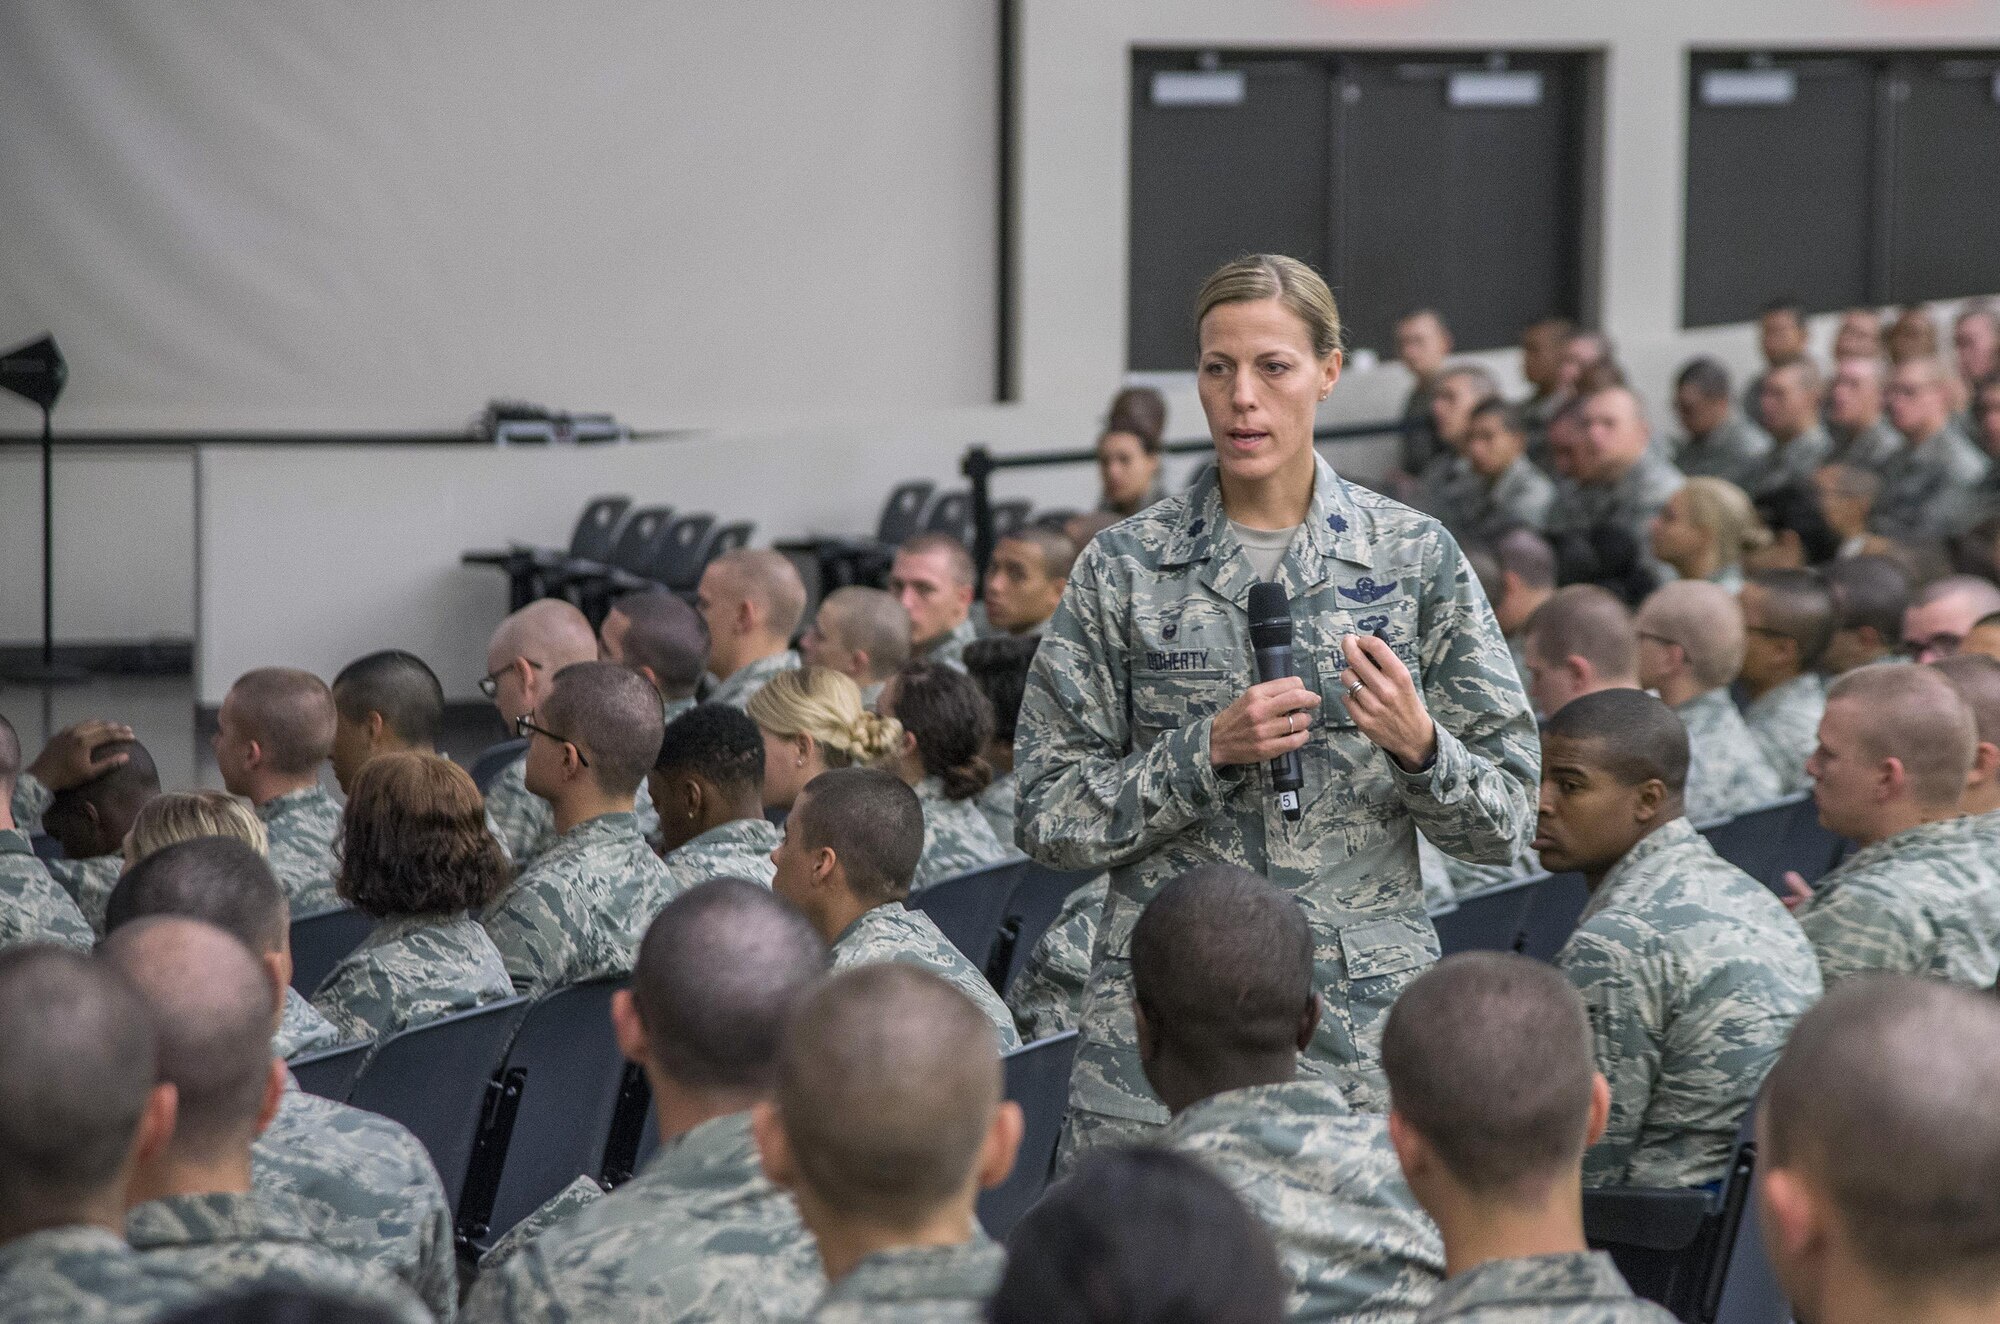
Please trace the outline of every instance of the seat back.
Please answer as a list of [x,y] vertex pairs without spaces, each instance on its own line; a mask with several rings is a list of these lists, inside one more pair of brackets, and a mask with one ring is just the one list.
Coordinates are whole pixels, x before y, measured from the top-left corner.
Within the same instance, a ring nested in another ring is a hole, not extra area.
[[1552,961],[1576,927],[1589,895],[1582,876],[1576,872],[1546,876],[1537,885],[1524,917],[1516,950],[1535,959]]
[[748,547],[754,531],[754,524],[747,521],[739,521],[714,528],[710,533],[702,552],[703,566],[726,554]]
[[655,555],[649,565],[638,572],[674,591],[691,591],[695,589],[706,565],[705,550],[716,517],[710,514],[697,513],[682,516],[674,522],[657,545]]
[[644,574],[657,556],[660,543],[673,522],[674,513],[671,507],[652,506],[635,511],[628,516],[621,527],[606,562],[615,567],[636,574]]
[[1788,871],[1797,871],[1810,883],[1831,870],[1851,848],[1851,844],[1819,825],[1817,806],[1809,793],[1786,798],[1702,828],[1702,834],[1721,857],[1782,895],[1781,877]]
[[622,978],[605,978],[556,990],[536,1000],[522,1018],[500,1068],[498,1097],[486,1116],[474,1152],[457,1224],[462,1234],[478,1245],[504,1234],[579,1175],[599,1176],[620,1097],[625,1065],[609,1021],[612,995],[627,982]]
[[288,1064],[303,1091],[337,1102],[345,1102],[360,1071],[374,1046],[373,1040],[338,1046],[295,1059]]
[[923,528],[922,518],[935,490],[934,483],[923,480],[914,480],[900,484],[892,490],[885,502],[877,527],[877,540],[890,547],[896,547]]
[[925,913],[974,967],[984,973],[990,970],[1009,902],[1028,862],[1014,859],[942,880],[911,894],[907,906]]
[[526,738],[516,738],[502,741],[488,747],[476,757],[469,771],[472,778],[483,796],[500,773],[524,752],[529,742]]
[[1096,876],[1088,871],[1058,871],[1029,860],[1023,867],[1005,909],[997,948],[993,954],[995,983],[1004,996],[1025,966],[1033,950],[1074,892]]
[[1454,908],[1430,916],[1438,934],[1442,956],[1472,950],[1515,952],[1526,917],[1545,876],[1512,881],[1461,897]]
[[353,951],[374,927],[375,920],[363,912],[348,906],[340,906],[293,918],[290,927],[290,944],[294,968],[290,985],[303,996],[310,997],[340,960]]
[[1760,1221],[1755,1209],[1746,1207],[1738,1218],[1733,1247],[1718,1276],[1716,1306],[1711,1318],[1714,1324],[1788,1324],[1792,1317],[1790,1304],[1778,1280],[1762,1240]]
[[[1820,823],[1816,804],[1809,794],[1795,805],[1786,824],[1782,857],[1784,868],[1798,871],[1807,882],[1816,882],[1845,860],[1857,848],[1855,843],[1832,832]],[[1775,889],[1782,890],[1778,879],[1767,880]]]
[[969,492],[961,490],[938,493],[925,513],[923,523],[926,531],[946,533],[967,544],[971,542],[971,500]]
[[1027,524],[1033,505],[1026,498],[992,503],[991,510],[993,532],[996,539],[1016,533]]
[[607,560],[625,514],[632,504],[632,498],[624,495],[608,495],[591,499],[580,515],[569,543],[569,557],[576,559],[598,561]]
[[1021,1216],[1040,1197],[1051,1175],[1069,1096],[1069,1082],[1078,1042],[1077,1031],[1069,1031],[1022,1047],[1004,1055],[1005,1097],[1021,1106],[1025,1129],[1012,1172],[1004,1182],[979,1196],[977,1215],[990,1236],[1002,1241]]
[[451,1209],[457,1209],[483,1117],[498,1093],[495,1076],[514,1032],[529,1004],[525,998],[507,998],[411,1028],[382,1040],[356,1080],[347,1102],[403,1123],[424,1145],[440,1174]]

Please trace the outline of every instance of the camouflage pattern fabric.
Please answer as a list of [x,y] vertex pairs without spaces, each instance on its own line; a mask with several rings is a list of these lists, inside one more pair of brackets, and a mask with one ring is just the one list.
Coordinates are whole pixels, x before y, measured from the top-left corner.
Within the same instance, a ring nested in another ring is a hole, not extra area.
[[1742,713],[1746,726],[1772,768],[1776,771],[1786,795],[1807,789],[1811,783],[1804,766],[1818,745],[1818,728],[1826,703],[1826,687],[1824,677],[1809,671],[1770,690],[1748,704]]
[[451,1215],[443,1185],[426,1149],[404,1126],[387,1118],[305,1092],[290,1078],[276,1115],[252,1148],[252,1188],[296,1200],[320,1244],[374,1264],[410,1286],[441,1324],[450,1324],[458,1304],[458,1276]]
[[109,898],[123,872],[124,864],[122,855],[113,854],[76,860],[47,861],[46,866],[52,878],[68,892],[96,936],[103,937]]
[[341,1042],[340,1032],[294,989],[287,987],[281,1021],[274,1043],[274,1055],[288,1060],[334,1047]]
[[1449,1279],[1418,1318],[1419,1324],[1671,1324],[1675,1317],[1660,1306],[1635,1296],[1607,1254],[1600,1252],[1577,1252],[1488,1261]]
[[525,993],[545,992],[604,975],[623,975],[631,970],[640,936],[669,898],[670,878],[664,865],[638,833],[635,815],[622,811],[592,818],[570,829],[524,871],[482,914],[481,920],[497,949],[515,990]]
[[1602,880],[1555,962],[1580,991],[1590,1016],[1598,1068],[1610,1082],[1612,1097],[1608,1130],[1584,1158],[1584,1181],[1593,1186],[1697,1187],[1725,1176],[1739,1124],[1796,1020],[1823,991],[1811,945],[1780,901],[1765,887],[1719,857],[1684,816],[1659,827],[1633,847]]
[[339,1032],[343,1042],[378,1038],[513,994],[507,970],[487,933],[467,914],[451,918],[399,917],[381,920],[359,946],[335,965],[313,996],[313,1005]]
[[1328,1081],[1297,1081],[1227,1091],[1195,1104],[1176,1116],[1161,1135],[1162,1145],[1200,1159],[1218,1174],[1270,1230],[1291,1289],[1286,1317],[1291,1320],[1365,1319],[1380,1324],[1409,1324],[1441,1283],[1446,1261],[1439,1232],[1405,1183],[1382,1115],[1353,1112],[1336,1084]]
[[1900,446],[1880,465],[1881,486],[1870,512],[1870,531],[1889,537],[1907,539],[1949,536],[1963,531],[1976,515],[1975,489],[1988,472],[1989,461],[1974,443],[1949,424],[1922,442]]
[[926,648],[920,647],[914,650],[916,656],[964,670],[963,655],[965,647],[980,637],[977,624],[969,617],[962,621],[949,632]]
[[664,896],[669,901],[698,885],[719,877],[735,877],[769,886],[776,872],[770,855],[782,840],[783,830],[763,818],[735,820],[700,834],[662,858],[669,880]]
[[1091,970],[1093,943],[1110,884],[1109,874],[1099,874],[1070,894],[1055,919],[1037,941],[1005,996],[1024,1045],[1078,1028],[1082,1001]]
[[1014,848],[1016,805],[1018,790],[1014,772],[998,773],[991,784],[975,798],[975,802],[997,841],[1010,850]]
[[17,777],[10,805],[16,829],[31,838],[43,830],[43,816],[54,801],[54,793],[32,773],[23,770]]
[[995,836],[975,798],[955,801],[946,798],[940,778],[926,777],[915,788],[923,813],[926,840],[912,882],[912,890],[1011,858],[1015,851]]
[[127,1237],[148,1268],[164,1277],[178,1279],[206,1295],[221,1295],[256,1288],[287,1288],[322,1294],[382,1310],[401,1324],[429,1324],[433,1317],[407,1286],[379,1267],[325,1247],[316,1240],[306,1211],[293,1198],[275,1193],[177,1195],[140,1204],[127,1213]]
[[1645,563],[1660,569],[1650,552],[1649,527],[1652,520],[1684,482],[1683,473],[1654,448],[1649,448],[1627,472],[1610,484],[1582,483],[1566,478],[1557,483],[1547,531],[1551,537],[1586,534],[1593,528],[1616,527],[1632,538]]
[[479,1259],[478,1272],[482,1278],[496,1271],[504,1263],[554,1227],[566,1222],[584,1209],[604,1198],[608,1191],[592,1177],[580,1175],[492,1243]]
[[814,1324],[976,1324],[984,1319],[986,1303],[997,1289],[1006,1264],[1003,1249],[976,1229],[973,1241],[958,1246],[897,1248],[868,1255],[828,1290],[806,1318]]
[[1686,477],[1705,476],[1721,478],[1748,492],[1755,488],[1759,480],[1768,470],[1775,442],[1762,428],[1740,413],[1733,413],[1724,422],[1699,437],[1688,437],[1679,444],[1674,464]]
[[194,1286],[175,1277],[163,1277],[112,1231],[97,1226],[73,1225],[28,1232],[0,1245],[0,1324],[145,1324],[196,1300],[201,1295]]
[[873,963],[900,962],[921,966],[945,979],[971,998],[994,1024],[1002,1053],[1022,1046],[1011,1015],[981,971],[977,971],[926,915],[895,901],[870,909],[853,921],[832,944],[832,962],[835,970]]
[[[1079,560],[1033,663],[1018,731],[1019,841],[1038,860],[1056,869],[1112,871],[1084,1003],[1066,1146],[1142,1133],[1168,1120],[1140,1071],[1133,1035],[1128,941],[1140,908],[1165,883],[1200,862],[1225,860],[1262,875],[1299,898],[1315,933],[1317,985],[1328,1005],[1308,1055],[1341,1073],[1350,1098],[1377,1110],[1387,1105],[1379,1064],[1379,1028],[1398,992],[1438,957],[1437,939],[1423,910],[1416,832],[1466,861],[1510,863],[1528,843],[1541,758],[1534,720],[1505,642],[1457,545],[1435,520],[1345,482],[1319,461],[1312,508],[1277,571],[1293,605],[1295,664],[1306,686],[1323,697],[1303,754],[1302,821],[1281,818],[1263,766],[1217,769],[1209,762],[1209,719],[1256,681],[1245,607],[1255,574],[1226,518],[1212,466],[1190,490],[1098,535]],[[1428,768],[1407,772],[1358,731],[1344,704],[1345,634],[1380,637],[1410,669],[1437,727],[1437,753]]]
[[1419,863],[1426,908],[1433,915],[1456,907],[1457,899],[1543,872],[1533,850],[1522,851],[1512,863],[1501,865],[1472,863],[1445,854],[1419,833]]
[[787,650],[744,665],[725,678],[719,680],[708,695],[707,702],[728,705],[742,711],[765,683],[782,672],[802,668],[803,662],[796,650]]
[[53,943],[88,952],[94,944],[96,935],[70,895],[58,885],[33,851],[28,835],[17,830],[0,830],[0,949],[31,943]]
[[1803,487],[1810,483],[1815,471],[1832,457],[1833,440],[1822,425],[1814,424],[1804,432],[1785,442],[1776,442],[1761,472],[1747,491],[1759,496],[1773,493],[1788,487]]
[[1436,513],[1456,535],[1470,541],[1489,544],[1513,529],[1523,527],[1539,530],[1547,525],[1556,493],[1554,483],[1523,455],[1491,482],[1466,465],[1460,479],[1448,489],[1445,506]]
[[526,868],[555,842],[554,812],[547,801],[528,791],[525,785],[526,751],[502,769],[490,784],[485,794],[488,828],[518,870]]
[[1785,794],[1782,781],[1731,700],[1725,687],[1704,692],[1673,709],[1686,726],[1691,753],[1684,795],[1685,813],[1692,822],[1706,823],[1730,817],[1773,802]]
[[699,1324],[798,1320],[825,1286],[816,1249],[790,1198],[763,1178],[747,1112],[708,1121],[665,1145],[631,1181],[547,1230],[478,1278],[464,1307],[465,1324]]
[[1875,970],[1931,977],[1983,990],[1992,988],[2000,971],[2000,814],[1985,814],[1920,825],[1860,849],[1821,881],[1814,895],[1797,913],[1828,985]]
[[295,915],[312,913],[342,904],[336,892],[343,809],[323,787],[317,785],[283,795],[255,807],[265,825],[269,839],[268,858]]
[[1871,470],[1880,470],[1892,456],[1903,449],[1903,438],[1884,419],[1851,433],[1829,428],[1835,446],[1829,461]]

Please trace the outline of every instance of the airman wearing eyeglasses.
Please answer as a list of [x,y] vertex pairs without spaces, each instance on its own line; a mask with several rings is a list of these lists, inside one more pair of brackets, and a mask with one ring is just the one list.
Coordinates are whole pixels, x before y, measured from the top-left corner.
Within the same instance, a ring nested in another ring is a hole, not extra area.
[[[584,614],[567,601],[543,598],[506,617],[494,633],[487,652],[488,673],[478,682],[481,692],[494,703],[511,734],[523,716],[531,713],[549,696],[554,673],[573,663],[597,660],[599,644]],[[525,754],[502,770],[485,792],[490,829],[518,867],[524,867],[553,843],[555,835],[551,807],[525,787]]]

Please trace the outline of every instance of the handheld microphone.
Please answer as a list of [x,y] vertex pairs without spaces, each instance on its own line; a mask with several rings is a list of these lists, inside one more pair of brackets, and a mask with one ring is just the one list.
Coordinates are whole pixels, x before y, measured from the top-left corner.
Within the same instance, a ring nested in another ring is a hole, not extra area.
[[[1261,581],[1250,588],[1248,608],[1250,641],[1254,652],[1258,683],[1296,675],[1292,657],[1293,623],[1289,601],[1282,585]],[[1298,821],[1302,815],[1300,796],[1302,769],[1298,751],[1293,750],[1271,761],[1269,766],[1280,809],[1287,820]]]

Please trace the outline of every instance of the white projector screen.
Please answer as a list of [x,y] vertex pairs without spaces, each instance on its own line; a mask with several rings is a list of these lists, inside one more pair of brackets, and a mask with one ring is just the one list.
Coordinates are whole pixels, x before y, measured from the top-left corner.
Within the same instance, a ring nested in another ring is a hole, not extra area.
[[987,400],[993,373],[995,27],[991,5],[912,0],[825,5],[798,0],[457,0],[404,4],[319,0],[205,0],[201,3],[0,1],[0,347],[53,330],[73,366],[58,425],[65,430],[455,430],[496,396],[617,414],[636,426],[692,426],[811,410],[866,407],[891,391],[898,411]]

